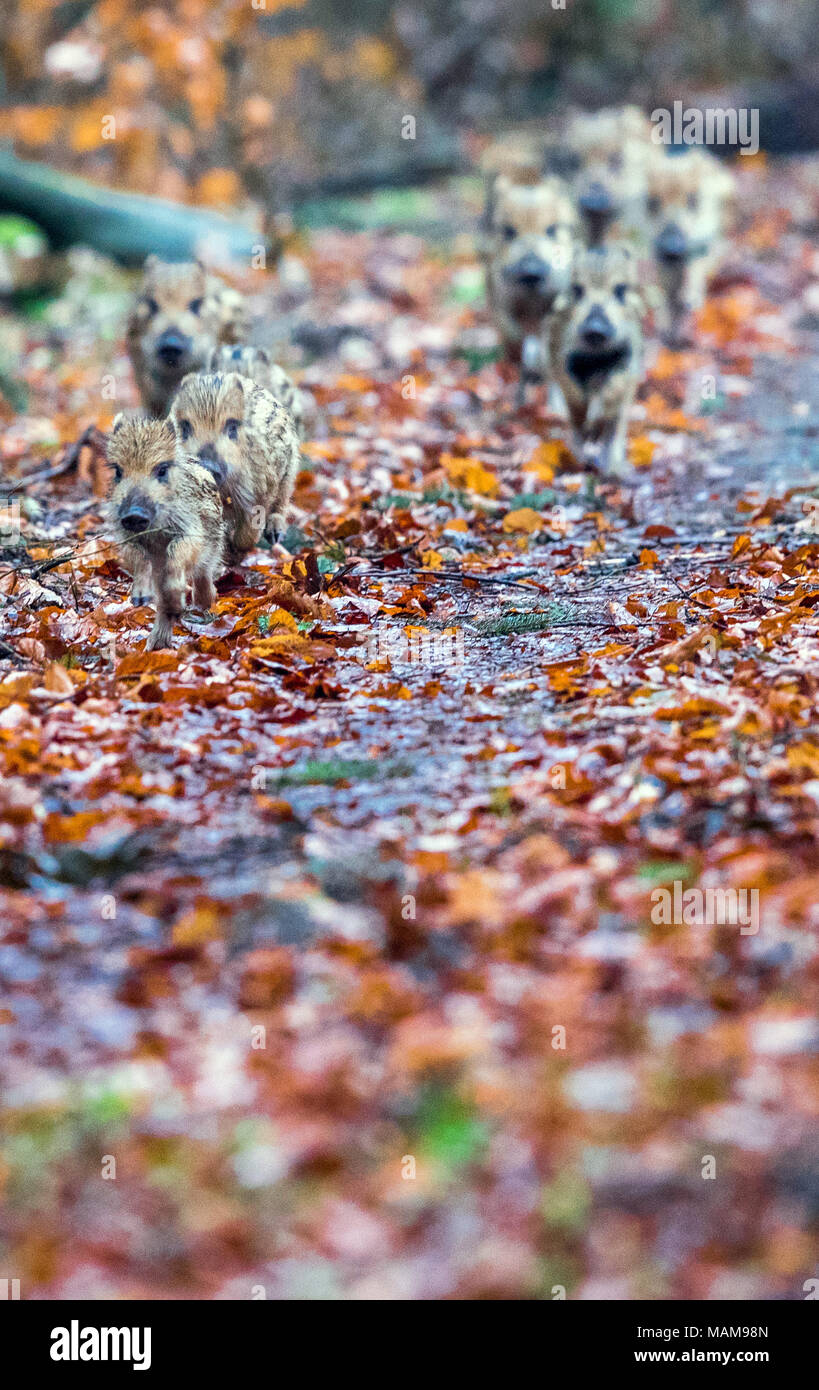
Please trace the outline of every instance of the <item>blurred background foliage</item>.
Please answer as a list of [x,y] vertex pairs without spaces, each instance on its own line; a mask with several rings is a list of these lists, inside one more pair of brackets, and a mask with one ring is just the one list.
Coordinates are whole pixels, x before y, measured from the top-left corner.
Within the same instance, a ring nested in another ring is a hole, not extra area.
[[[361,0],[353,6],[332,0],[171,0],[153,6],[118,0],[4,0],[0,20],[2,105],[0,135],[23,158],[42,160],[114,186],[227,209],[257,202],[280,207],[294,194],[419,177],[457,167],[472,155],[475,137],[521,119],[539,119],[562,102],[591,105],[629,98],[650,106],[711,92],[752,88],[754,97],[783,110],[778,125],[811,124],[816,103],[804,95],[816,90],[819,0],[513,0],[397,0]],[[402,138],[402,119],[415,117],[415,139]]]

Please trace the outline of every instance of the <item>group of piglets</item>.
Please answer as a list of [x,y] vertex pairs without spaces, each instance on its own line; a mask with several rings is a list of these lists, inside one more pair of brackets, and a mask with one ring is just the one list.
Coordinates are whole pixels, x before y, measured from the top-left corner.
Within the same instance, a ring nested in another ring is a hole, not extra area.
[[518,404],[524,403],[527,379],[546,378],[550,384],[550,404],[569,413],[575,453],[618,475],[625,469],[628,414],[643,373],[644,326],[652,308],[661,337],[673,348],[687,345],[694,315],[704,302],[707,283],[719,262],[735,185],[731,173],[703,146],[673,150],[656,142],[653,125],[638,108],[628,106],[577,115],[550,132],[521,132],[491,145],[484,156],[487,191],[483,245],[490,307],[507,356],[520,364]]
[[137,604],[154,601],[157,615],[146,648],[150,650],[170,645],[174,622],[180,618],[189,588],[196,608],[208,611],[215,597],[215,582],[226,567],[256,547],[263,536],[275,541],[282,531],[299,464],[304,400],[294,383],[263,349],[244,344],[248,317],[243,298],[200,263],[164,265],[152,257],[146,263],[142,283],[129,319],[126,340],[146,413],[118,414],[112,425],[106,452],[115,483],[108,510],[125,565],[133,577],[132,599]]
[[[645,274],[647,260],[653,265],[654,314],[659,330],[672,346],[682,345],[718,259],[733,187],[732,176],[702,147],[672,153],[656,144],[647,116],[632,106],[573,116],[551,131],[522,133],[491,144],[484,157],[487,193],[482,243],[490,308],[506,354],[520,364],[519,405],[531,378],[546,379],[553,408],[569,416],[574,454],[615,475],[625,471],[628,414],[643,375],[644,331],[652,288]],[[145,414],[117,415],[108,440],[108,459],[116,481],[109,510],[137,603],[153,600],[157,611],[147,648],[168,646],[190,588],[195,606],[209,611],[222,570],[283,529],[299,463],[306,398],[264,349],[248,345],[249,319],[243,297],[201,263],[168,265],[150,257],[129,320],[126,338]]]

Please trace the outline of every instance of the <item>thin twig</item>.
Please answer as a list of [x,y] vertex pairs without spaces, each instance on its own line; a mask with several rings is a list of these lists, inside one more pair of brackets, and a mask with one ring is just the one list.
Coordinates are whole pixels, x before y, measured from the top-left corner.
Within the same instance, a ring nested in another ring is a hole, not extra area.
[[[0,570],[0,579],[10,574],[30,572],[33,577],[59,567],[75,558],[82,559],[99,551],[115,547],[120,543],[113,538],[102,537],[99,544],[85,549],[81,556],[79,549],[75,547],[69,549],[59,556],[46,561],[34,562],[34,568],[29,571],[29,566],[23,562],[12,565],[4,570]],[[141,537],[153,534],[164,534],[161,528],[157,527],[139,533]],[[33,557],[26,552],[25,559],[32,562]],[[48,543],[36,541],[38,546]],[[54,541],[50,544],[59,544],[64,542]]]
[[335,574],[326,576],[327,585],[331,586],[339,582],[354,570],[358,564],[368,560],[374,565],[382,564],[389,558],[407,553],[414,549],[421,542],[413,541],[402,547],[393,549],[378,556],[357,556],[344,564]]
[[39,562],[30,572],[32,578],[38,579],[39,576],[70,562],[73,557],[74,552],[70,551],[45,561]]
[[[459,570],[433,570],[423,567],[410,567],[395,572],[395,574],[385,574],[378,570],[356,571],[354,578],[376,577],[380,580],[407,575],[417,575],[425,578],[445,581],[450,580],[461,582],[473,581],[478,584],[505,587],[517,587],[532,595],[536,590],[530,585],[522,584],[516,581],[495,576],[478,574]],[[333,582],[337,581],[338,575],[333,577]]]
[[92,424],[87,427],[73,443],[65,447],[61,461],[52,468],[29,474],[11,487],[3,486],[0,490],[3,495],[10,496],[26,489],[32,484],[45,482],[73,471],[76,467],[83,447],[89,446],[99,453],[104,447],[105,436]]
[[420,542],[417,540],[408,543],[403,546],[394,548],[379,555],[370,555],[366,554],[359,559],[369,559],[372,564],[384,564],[388,559],[408,553],[415,549]]
[[705,603],[697,598],[694,594],[687,593],[683,588],[674,575],[667,576],[679,591],[686,601],[695,604],[709,612],[713,616],[714,610]]

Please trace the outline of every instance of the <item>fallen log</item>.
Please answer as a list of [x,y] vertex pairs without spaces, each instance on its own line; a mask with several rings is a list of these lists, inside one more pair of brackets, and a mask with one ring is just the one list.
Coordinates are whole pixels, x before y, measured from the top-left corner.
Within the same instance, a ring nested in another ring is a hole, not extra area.
[[56,250],[83,243],[127,266],[141,265],[150,253],[169,261],[187,261],[213,248],[214,258],[247,262],[263,248],[267,254],[271,249],[265,237],[218,213],[157,198],[109,189],[36,163],[23,161],[7,150],[0,150],[0,209],[28,217],[45,231]]

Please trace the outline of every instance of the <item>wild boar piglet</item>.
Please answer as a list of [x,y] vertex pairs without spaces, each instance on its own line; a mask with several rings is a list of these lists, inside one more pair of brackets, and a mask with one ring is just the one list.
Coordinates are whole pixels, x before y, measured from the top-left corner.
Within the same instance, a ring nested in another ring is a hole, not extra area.
[[286,516],[300,461],[299,443],[292,415],[271,392],[238,373],[218,374],[191,374],[184,379],[173,404],[171,417],[177,432],[177,457],[193,460],[209,470],[219,488],[225,511],[229,557],[233,562],[257,546],[263,535],[277,540],[285,528]]
[[628,414],[643,373],[643,322],[647,308],[639,281],[638,261],[628,247],[613,244],[604,248],[583,249],[576,257],[572,269],[570,287],[557,304],[550,334],[551,367],[566,401],[574,433],[573,445],[580,458],[589,452],[604,470],[620,473],[625,469]]
[[568,180],[581,218],[583,235],[587,245],[594,246],[637,230],[644,202],[648,164],[651,152],[650,140],[651,126],[645,114],[633,105],[590,112],[577,113],[567,124],[562,142],[553,143],[547,154],[547,162]]
[[160,417],[167,414],[172,398],[186,373],[203,368],[210,353],[220,343],[237,341],[245,336],[248,326],[248,317],[243,297],[200,263],[166,264],[151,256],[146,260],[142,281],[128,320],[127,345],[143,404],[150,413]]
[[542,348],[546,327],[556,299],[567,284],[575,240],[576,218],[572,204],[563,185],[557,179],[542,179],[532,182],[516,182],[503,175],[496,180],[493,198],[492,222],[486,256],[487,283],[491,310],[507,356],[522,365],[519,401],[522,397],[526,373],[545,375],[547,365]]
[[733,177],[709,152],[698,148],[669,153],[663,148],[654,151],[648,175],[646,199],[646,218],[661,294],[660,330],[671,346],[683,346],[689,341],[691,316],[704,304],[708,280],[717,267],[723,250],[722,240],[733,192]]
[[114,486],[109,505],[109,515],[125,564],[134,579],[133,598],[136,603],[148,602],[152,596],[156,604],[156,618],[147,645],[148,650],[170,645],[174,621],[181,616],[188,587],[192,587],[194,606],[208,611],[215,599],[215,582],[223,568],[226,540],[223,508],[218,489],[207,469],[194,464],[180,463],[176,456],[176,433],[170,421],[120,415],[114,420],[107,446],[107,457],[114,476]]
[[314,402],[295,383],[286,371],[273,360],[265,348],[243,344],[223,344],[213,349],[205,363],[205,374],[222,374],[237,373],[270,391],[292,416],[300,439],[304,438],[307,417]]

